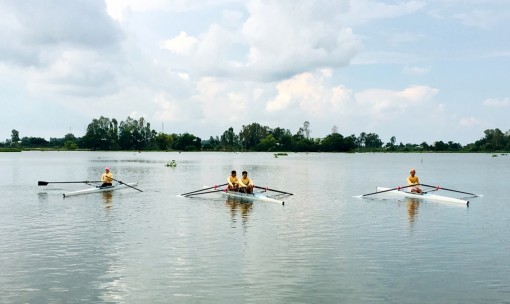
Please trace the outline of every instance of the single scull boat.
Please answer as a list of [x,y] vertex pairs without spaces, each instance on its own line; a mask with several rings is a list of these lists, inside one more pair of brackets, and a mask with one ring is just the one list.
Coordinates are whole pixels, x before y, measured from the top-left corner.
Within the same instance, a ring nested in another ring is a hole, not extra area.
[[131,183],[122,183],[110,186],[105,187],[101,187],[97,186],[92,188],[74,191],[72,192],[64,193],[63,196],[64,198],[69,196],[73,196],[87,194],[102,192],[108,191],[112,191],[118,189],[128,188],[130,186],[136,186],[138,182],[133,182]]
[[387,193],[396,194],[403,196],[415,198],[432,200],[452,203],[463,204],[469,206],[469,201],[456,198],[454,198],[438,195],[427,193],[420,194],[414,193],[407,191],[395,189],[396,190],[391,190],[391,188],[381,187],[377,187],[377,192],[381,192],[383,191]]

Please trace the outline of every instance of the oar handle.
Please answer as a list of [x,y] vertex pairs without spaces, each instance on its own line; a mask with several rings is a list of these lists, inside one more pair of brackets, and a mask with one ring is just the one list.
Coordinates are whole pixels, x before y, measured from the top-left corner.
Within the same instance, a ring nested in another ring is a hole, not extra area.
[[143,191],[137,188],[130,185],[119,180],[117,180],[113,178],[110,178],[113,180],[119,182],[119,183],[134,189],[139,191],[142,192],[143,192]]
[[212,189],[214,189],[227,185],[226,182],[225,184],[217,185],[210,187],[197,190],[182,194],[180,195],[183,196],[187,196],[187,195],[195,193],[204,191]]
[[398,190],[410,187],[417,186],[415,185],[409,185],[405,186],[401,186],[390,189],[385,190],[381,191],[377,191],[375,192],[362,195],[362,197],[376,194],[387,192],[391,191]]
[[437,190],[441,189],[444,190],[458,193],[471,195],[474,196],[478,196],[477,194],[471,193],[466,192],[452,189],[440,187],[441,186],[434,186],[423,184],[422,184],[423,186],[432,187],[436,188]]
[[255,186],[253,187],[260,189],[267,190],[280,193],[290,195],[294,195],[294,194],[287,192],[282,191],[269,188],[265,187]]

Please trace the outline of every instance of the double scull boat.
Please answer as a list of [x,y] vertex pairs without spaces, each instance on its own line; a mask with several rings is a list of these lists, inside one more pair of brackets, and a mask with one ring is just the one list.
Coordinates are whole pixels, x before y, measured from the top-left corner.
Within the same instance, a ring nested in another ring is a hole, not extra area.
[[136,186],[138,182],[134,182],[130,183],[120,183],[115,185],[104,187],[96,186],[91,188],[65,193],[63,195],[64,198],[69,196],[73,196],[87,194],[103,192],[108,191],[114,191],[112,190],[127,188],[131,186]]
[[251,201],[256,201],[271,202],[278,203],[284,205],[284,201],[283,201],[268,197],[261,192],[255,192],[250,194],[241,192],[231,191],[220,191],[223,195],[229,198],[233,198],[242,200]]
[[437,201],[453,203],[462,204],[469,206],[469,201],[445,196],[430,194],[432,193],[425,192],[421,194],[409,192],[402,189],[396,189],[392,190],[392,188],[382,187],[377,187],[377,192],[384,192],[409,197],[421,199],[425,199]]

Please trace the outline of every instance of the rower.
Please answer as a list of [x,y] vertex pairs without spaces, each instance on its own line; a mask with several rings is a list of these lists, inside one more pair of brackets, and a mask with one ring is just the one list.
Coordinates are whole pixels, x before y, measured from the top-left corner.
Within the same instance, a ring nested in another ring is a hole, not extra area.
[[247,171],[243,171],[242,174],[242,176],[240,180],[240,192],[249,193],[249,194],[253,193],[253,190],[254,186],[253,181],[246,175],[248,175]]
[[414,193],[422,193],[422,191],[419,187],[419,183],[420,185],[419,178],[414,174],[416,173],[415,169],[411,169],[410,171],[410,175],[407,179],[407,184],[410,185],[415,185],[415,186],[411,188],[411,192]]
[[231,176],[228,176],[227,181],[228,184],[227,189],[230,191],[239,191],[240,182],[236,175],[236,171],[235,170],[231,171]]
[[113,176],[111,172],[109,167],[105,167],[105,172],[102,174],[101,179],[101,181],[104,183],[99,187],[105,187],[112,186]]

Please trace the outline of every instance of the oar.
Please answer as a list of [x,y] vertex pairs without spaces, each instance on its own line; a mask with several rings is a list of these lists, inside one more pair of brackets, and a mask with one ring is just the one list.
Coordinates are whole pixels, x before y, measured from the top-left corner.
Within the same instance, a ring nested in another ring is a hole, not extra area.
[[433,186],[424,184],[421,184],[424,186],[436,188],[438,190],[442,189],[443,190],[454,192],[460,193],[462,194],[466,194],[474,196],[478,196],[477,194],[465,192],[452,189],[445,188],[437,186]]
[[180,195],[183,196],[184,196],[194,193],[208,190],[213,189],[227,185],[228,184],[224,184],[220,185],[216,185],[208,188],[205,188],[193,191],[186,193]]
[[143,192],[143,191],[130,185],[119,180],[117,180],[113,178],[110,178],[113,180],[119,182],[119,183],[134,189],[137,190],[141,192]]
[[256,188],[260,189],[267,190],[280,193],[290,195],[295,195],[291,193],[278,190],[272,189],[265,187],[253,186]]
[[410,187],[417,186],[415,185],[409,185],[407,186],[402,186],[394,188],[381,191],[379,191],[375,192],[362,195],[362,197],[376,194],[387,192],[391,191],[398,190]]
[[225,191],[226,190],[220,190],[216,189],[216,190],[201,192],[197,193],[198,192],[187,194],[188,195],[183,195],[181,196],[188,197],[198,195],[206,194],[209,193],[213,193]]
[[49,184],[50,183],[99,183],[103,181],[72,181],[58,182],[54,182],[38,181],[38,186],[45,186]]

